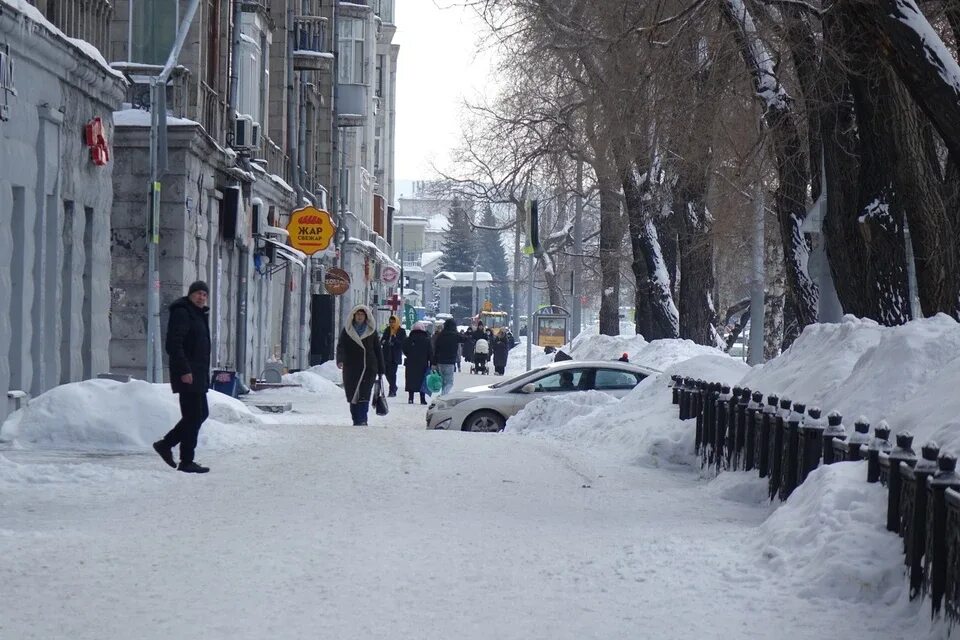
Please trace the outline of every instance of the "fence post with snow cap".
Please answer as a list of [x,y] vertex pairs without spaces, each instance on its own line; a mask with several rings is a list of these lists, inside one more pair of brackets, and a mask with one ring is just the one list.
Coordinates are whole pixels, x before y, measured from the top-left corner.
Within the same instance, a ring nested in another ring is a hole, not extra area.
[[901,529],[900,516],[900,505],[902,486],[902,478],[899,467],[902,463],[912,467],[917,463],[917,457],[912,448],[913,436],[908,432],[901,432],[896,435],[896,446],[886,455],[881,455],[880,459],[881,469],[881,481],[885,478],[888,491],[888,503],[886,527],[888,531],[899,533]]
[[960,475],[956,471],[957,458],[949,454],[942,454],[938,459],[938,471],[927,479],[927,500],[926,545],[924,557],[925,592],[930,594],[933,615],[939,614],[945,589],[948,557],[946,539],[946,502],[945,493],[947,489],[960,490]]
[[725,462],[725,468],[730,469],[733,461],[736,444],[737,420],[738,410],[743,388],[739,386],[735,386],[732,393],[732,397],[728,403],[728,413],[726,433],[726,439],[724,444]]
[[701,468],[712,462],[712,450],[715,439],[715,425],[717,410],[717,400],[722,386],[718,383],[709,383],[707,387],[707,395],[705,400],[703,434],[703,440],[701,444]]
[[[699,409],[695,414],[696,421],[695,436],[695,453],[699,454],[703,440],[704,418],[704,411],[705,403],[701,401]],[[705,385],[702,380],[698,382],[698,392],[701,400],[704,398],[705,391],[704,389]]]
[[870,440],[869,434],[870,424],[862,415],[855,423],[853,432],[848,440],[840,442],[839,448],[842,453],[842,459],[838,461],[857,461],[862,459],[862,445],[868,444]]
[[679,409],[679,420],[686,420],[687,392],[687,378],[681,377],[678,388],[679,394],[678,411]]
[[929,442],[921,448],[921,458],[914,467],[901,464],[900,469],[903,483],[901,494],[901,535],[904,541],[905,563],[908,568],[911,600],[919,594],[923,581],[923,559],[926,542],[927,481],[938,469],[939,446],[934,442]]
[[783,451],[782,476],[779,491],[780,500],[786,500],[796,488],[799,464],[799,446],[800,428],[804,421],[804,416],[806,409],[806,404],[797,402],[793,404],[793,410],[785,424],[783,438]]
[[680,383],[680,376],[674,373],[671,377],[671,382],[670,386],[672,391],[672,404],[679,405]]
[[800,460],[798,476],[798,484],[803,484],[810,472],[819,467],[823,446],[823,433],[826,427],[822,418],[820,408],[811,406],[808,410],[808,417],[800,431]]
[[757,457],[757,446],[759,426],[759,417],[763,404],[763,394],[759,391],[753,391],[750,402],[747,406],[745,454],[744,463],[744,471],[750,471],[755,469]]
[[837,460],[834,440],[843,441],[847,438],[846,430],[842,422],[842,414],[836,411],[832,411],[827,418],[828,423],[822,435],[823,439],[822,444],[823,449],[822,454],[824,464],[832,464]]
[[891,430],[886,421],[881,421],[874,430],[874,435],[867,447],[867,483],[877,483],[880,479],[880,456],[881,452],[889,452],[891,448],[889,438]]
[[772,432],[778,409],[779,399],[777,395],[771,395],[767,397],[767,404],[763,409],[760,416],[760,423],[758,441],[758,469],[760,478],[768,477],[770,465],[770,456]]
[[736,470],[741,469],[746,439],[746,421],[747,413],[746,411],[750,401],[751,390],[748,388],[742,388],[739,398],[735,407],[735,429],[733,445],[733,456],[731,468]]
[[717,416],[715,434],[715,440],[712,452],[712,458],[711,462],[715,464],[718,472],[721,468],[724,455],[724,450],[729,412],[728,406],[733,400],[733,396],[729,385],[723,385],[721,391],[717,404]]
[[780,408],[772,424],[769,453],[770,462],[768,492],[771,500],[777,497],[780,488],[782,471],[785,425],[789,417],[792,404],[790,398],[780,398]]
[[945,579],[945,607],[946,617],[954,623],[960,620],[960,492],[949,487],[945,493],[945,499],[947,512],[946,519],[946,527],[947,563]]

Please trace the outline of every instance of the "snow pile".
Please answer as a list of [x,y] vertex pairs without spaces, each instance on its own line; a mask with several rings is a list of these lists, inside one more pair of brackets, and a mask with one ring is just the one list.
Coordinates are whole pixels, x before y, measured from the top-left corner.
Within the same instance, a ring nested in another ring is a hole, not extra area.
[[815,470],[771,516],[761,526],[760,554],[771,571],[787,578],[802,596],[853,602],[879,602],[886,605],[895,603],[904,590],[902,541],[885,530],[887,491],[882,485],[865,483],[866,472],[864,461],[825,466]]
[[960,396],[955,392],[960,385],[960,325],[950,317],[941,314],[934,317],[915,320],[897,327],[883,327],[870,320],[861,320],[848,316],[839,324],[808,326],[787,352],[771,362],[754,368],[739,383],[767,394],[777,393],[811,406],[818,406],[826,412],[836,410],[843,414],[848,425],[858,416],[863,415],[874,424],[887,419],[894,433],[907,430],[914,434],[916,446],[934,438],[947,448],[956,449],[960,444]]
[[336,384],[324,376],[314,372],[318,367],[312,369],[284,375],[282,379],[284,383],[300,385],[305,392],[327,396],[336,395],[342,395],[342,390]]
[[56,464],[48,463],[28,464],[18,463],[0,455],[0,485],[71,485],[75,484],[86,485],[105,482],[114,483],[118,482],[135,481],[142,478],[144,473],[166,473],[163,471],[138,469],[136,470],[122,469],[106,465],[87,462]]
[[648,377],[620,401],[602,392],[574,393],[536,400],[508,420],[505,431],[524,434],[542,434],[581,445],[611,448],[632,461],[651,466],[693,463],[694,433],[689,423],[680,421],[668,387],[671,375],[709,375],[712,379],[734,381],[740,378],[748,365],[712,350],[712,355],[699,355],[673,364],[661,375]]
[[569,350],[563,349],[577,360],[617,360],[624,352],[629,355],[631,362],[635,362],[634,356],[649,344],[641,335],[627,335],[611,336],[595,334],[587,334],[581,333],[569,344]]
[[335,360],[328,360],[322,364],[311,367],[308,371],[314,374],[325,378],[335,384],[342,384],[342,372],[337,366]]
[[[56,387],[32,400],[28,406],[12,414],[0,427],[0,439],[13,441],[17,446],[25,448],[109,451],[141,451],[149,448],[152,442],[162,437],[180,418],[178,399],[167,384],[152,384],[137,380],[124,383],[103,379],[93,379]],[[260,418],[241,402],[219,392],[207,393],[210,414],[200,434],[200,445],[205,448],[223,448],[254,443],[264,435],[252,425],[260,424]]]

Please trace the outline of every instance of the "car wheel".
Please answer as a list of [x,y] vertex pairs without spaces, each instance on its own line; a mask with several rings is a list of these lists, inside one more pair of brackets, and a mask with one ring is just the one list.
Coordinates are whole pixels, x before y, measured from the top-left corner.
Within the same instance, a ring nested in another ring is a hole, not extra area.
[[505,426],[505,420],[500,414],[494,411],[486,410],[480,410],[468,416],[463,425],[462,430],[470,432],[498,432],[503,430]]

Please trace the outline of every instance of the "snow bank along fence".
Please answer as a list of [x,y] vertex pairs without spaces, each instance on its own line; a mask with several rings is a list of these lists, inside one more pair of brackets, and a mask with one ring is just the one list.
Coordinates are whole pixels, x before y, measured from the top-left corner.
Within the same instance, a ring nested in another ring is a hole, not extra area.
[[671,384],[674,404],[678,405],[680,420],[696,420],[696,451],[704,469],[755,471],[768,480],[770,498],[784,500],[819,465],[847,461],[866,460],[866,482],[883,484],[888,490],[886,528],[902,537],[911,598],[930,598],[932,615],[939,616],[942,606],[949,621],[960,621],[960,474],[956,472],[957,457],[940,451],[936,442],[923,445],[919,459],[912,448],[913,436],[908,432],[897,433],[894,445],[890,441],[891,430],[885,421],[875,427],[871,438],[869,423],[861,417],[849,434],[836,410],[823,418],[820,409],[773,395],[764,398],[762,392],[673,375]]

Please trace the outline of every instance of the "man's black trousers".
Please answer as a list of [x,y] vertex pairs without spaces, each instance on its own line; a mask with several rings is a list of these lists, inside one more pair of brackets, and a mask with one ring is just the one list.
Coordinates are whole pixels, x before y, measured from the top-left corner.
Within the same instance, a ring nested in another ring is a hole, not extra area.
[[180,444],[180,457],[181,463],[193,463],[199,430],[209,414],[206,392],[201,393],[193,392],[180,392],[179,397],[182,418],[163,439],[164,443],[171,448]]
[[395,395],[398,389],[397,378],[398,363],[391,362],[386,364],[386,375],[389,386],[389,395]]

